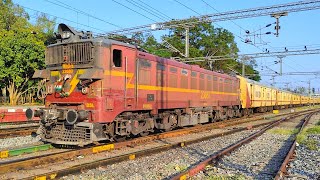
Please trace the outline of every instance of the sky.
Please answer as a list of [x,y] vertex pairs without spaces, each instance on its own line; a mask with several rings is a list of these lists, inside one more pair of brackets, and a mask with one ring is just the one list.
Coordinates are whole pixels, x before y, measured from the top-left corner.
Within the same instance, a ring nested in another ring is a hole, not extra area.
[[[92,0],[88,1],[82,0],[12,0],[16,3],[24,7],[31,17],[32,22],[39,12],[44,12],[51,16],[56,18],[57,23],[64,23],[81,30],[92,31],[97,34],[111,31],[123,28],[132,27],[149,24],[156,22],[165,22],[165,18],[180,19],[201,15],[245,9],[295,2],[299,0],[270,0],[266,1],[250,0],[243,1],[235,0],[143,0]],[[275,22],[275,19],[269,16],[256,17],[213,23],[217,27],[222,27],[232,32],[235,36],[235,40],[240,50],[239,54],[256,53],[260,53],[267,48],[271,52],[290,50],[303,50],[305,45],[309,49],[316,49],[320,48],[320,25],[319,21],[320,17],[320,9],[314,10],[288,13],[288,16],[280,17],[280,26],[281,26],[279,38],[272,34],[261,36],[261,39],[257,38],[254,45],[242,42],[247,38],[245,30],[252,32],[260,29],[268,24]],[[293,72],[311,72],[320,71],[320,54],[315,55],[288,56],[283,59],[282,73]],[[308,88],[308,82],[311,81],[311,87],[315,88],[316,92],[320,90],[320,76],[308,75],[283,75],[274,77],[275,86],[282,88],[287,86],[292,89],[300,86]],[[274,57],[269,58],[261,58],[255,59],[258,65],[257,69],[262,76],[261,82],[269,85],[273,83],[272,77],[262,75],[276,72],[280,72],[280,65],[274,62],[279,60]],[[133,1],[153,8],[164,14],[165,17],[157,17],[131,4]],[[272,26],[261,30],[262,33],[269,32],[275,33],[273,24]],[[155,37],[169,32],[163,31],[161,32],[154,32]],[[67,5],[70,9],[58,5]]]

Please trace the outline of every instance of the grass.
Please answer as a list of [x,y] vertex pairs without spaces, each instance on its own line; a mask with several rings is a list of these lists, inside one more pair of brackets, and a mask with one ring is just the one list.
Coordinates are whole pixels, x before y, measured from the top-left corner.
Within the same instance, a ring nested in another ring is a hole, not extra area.
[[274,134],[286,135],[290,135],[298,133],[299,130],[297,129],[284,129],[279,128],[275,129],[272,129],[267,132]]
[[312,139],[308,139],[303,142],[303,144],[310,150],[314,150],[312,151],[318,150],[317,144],[318,142],[316,140]]
[[316,140],[308,138],[308,135],[315,135],[320,134],[320,121],[318,121],[314,127],[303,130],[300,134],[298,134],[297,138],[297,142],[304,145],[310,150],[320,150],[318,147],[317,143],[319,143]]
[[315,126],[306,130],[306,133],[309,134],[320,134],[320,125],[316,125],[318,126]]

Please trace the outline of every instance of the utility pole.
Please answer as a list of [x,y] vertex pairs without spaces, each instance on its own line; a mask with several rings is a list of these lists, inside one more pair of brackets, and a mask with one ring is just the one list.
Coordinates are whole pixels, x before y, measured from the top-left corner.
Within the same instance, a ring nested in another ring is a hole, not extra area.
[[311,80],[309,78],[308,85],[309,97],[311,97]]
[[245,77],[245,61],[246,60],[242,59],[242,76]]
[[279,58],[280,68],[280,76],[282,76],[282,66],[283,62],[282,58],[286,57],[282,55],[278,55],[280,56],[276,56]]
[[275,76],[272,76],[272,86],[274,86],[275,82]]
[[185,27],[185,57],[188,58],[189,56],[189,27]]
[[[309,79],[308,84],[309,85],[308,89],[309,93],[309,98],[311,102],[311,79]],[[309,107],[310,105],[312,103],[309,103]]]
[[286,88],[287,91],[289,89],[288,86],[290,83],[291,82],[287,82],[286,84],[285,82]]

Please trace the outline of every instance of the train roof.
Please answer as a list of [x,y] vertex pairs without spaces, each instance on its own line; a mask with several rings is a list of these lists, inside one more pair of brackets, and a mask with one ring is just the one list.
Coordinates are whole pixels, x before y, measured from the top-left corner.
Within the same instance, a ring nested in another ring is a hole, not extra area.
[[265,87],[278,90],[282,92],[290,93],[292,94],[299,95],[303,95],[301,94],[296,93],[289,91],[280,89],[272,86],[263,84],[259,82],[255,81],[251,79],[246,78],[242,76],[237,75],[239,76],[236,77],[240,77],[246,79],[246,81],[250,83],[259,85]]
[[173,59],[169,59],[157,56],[146,52],[140,51],[138,51],[137,56],[139,58],[145,58],[154,61],[164,64],[170,65],[193,71],[196,71],[201,73],[212,74],[217,76],[220,77],[232,79],[237,79],[235,78],[237,77],[226,74],[220,73],[215,71],[211,71],[200,67],[201,66],[196,65],[192,65],[181,62],[178,61]]
[[95,45],[107,47],[110,47],[112,45],[119,45],[129,47],[135,49],[137,49],[136,46],[135,46],[131,44],[118,41],[110,39],[108,39],[103,37],[99,37],[97,38],[87,39],[83,39],[71,41],[59,43],[52,44],[47,47],[49,47],[59,45],[74,43],[85,42],[91,42]]

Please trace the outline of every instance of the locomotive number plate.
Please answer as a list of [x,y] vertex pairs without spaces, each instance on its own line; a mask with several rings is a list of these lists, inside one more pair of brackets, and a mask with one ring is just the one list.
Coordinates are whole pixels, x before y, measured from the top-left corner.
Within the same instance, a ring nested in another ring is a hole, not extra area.
[[73,72],[74,65],[72,64],[62,64],[62,69],[63,67],[62,74],[72,74]]
[[65,69],[70,69],[74,68],[74,65],[72,64],[62,64],[62,68]]

